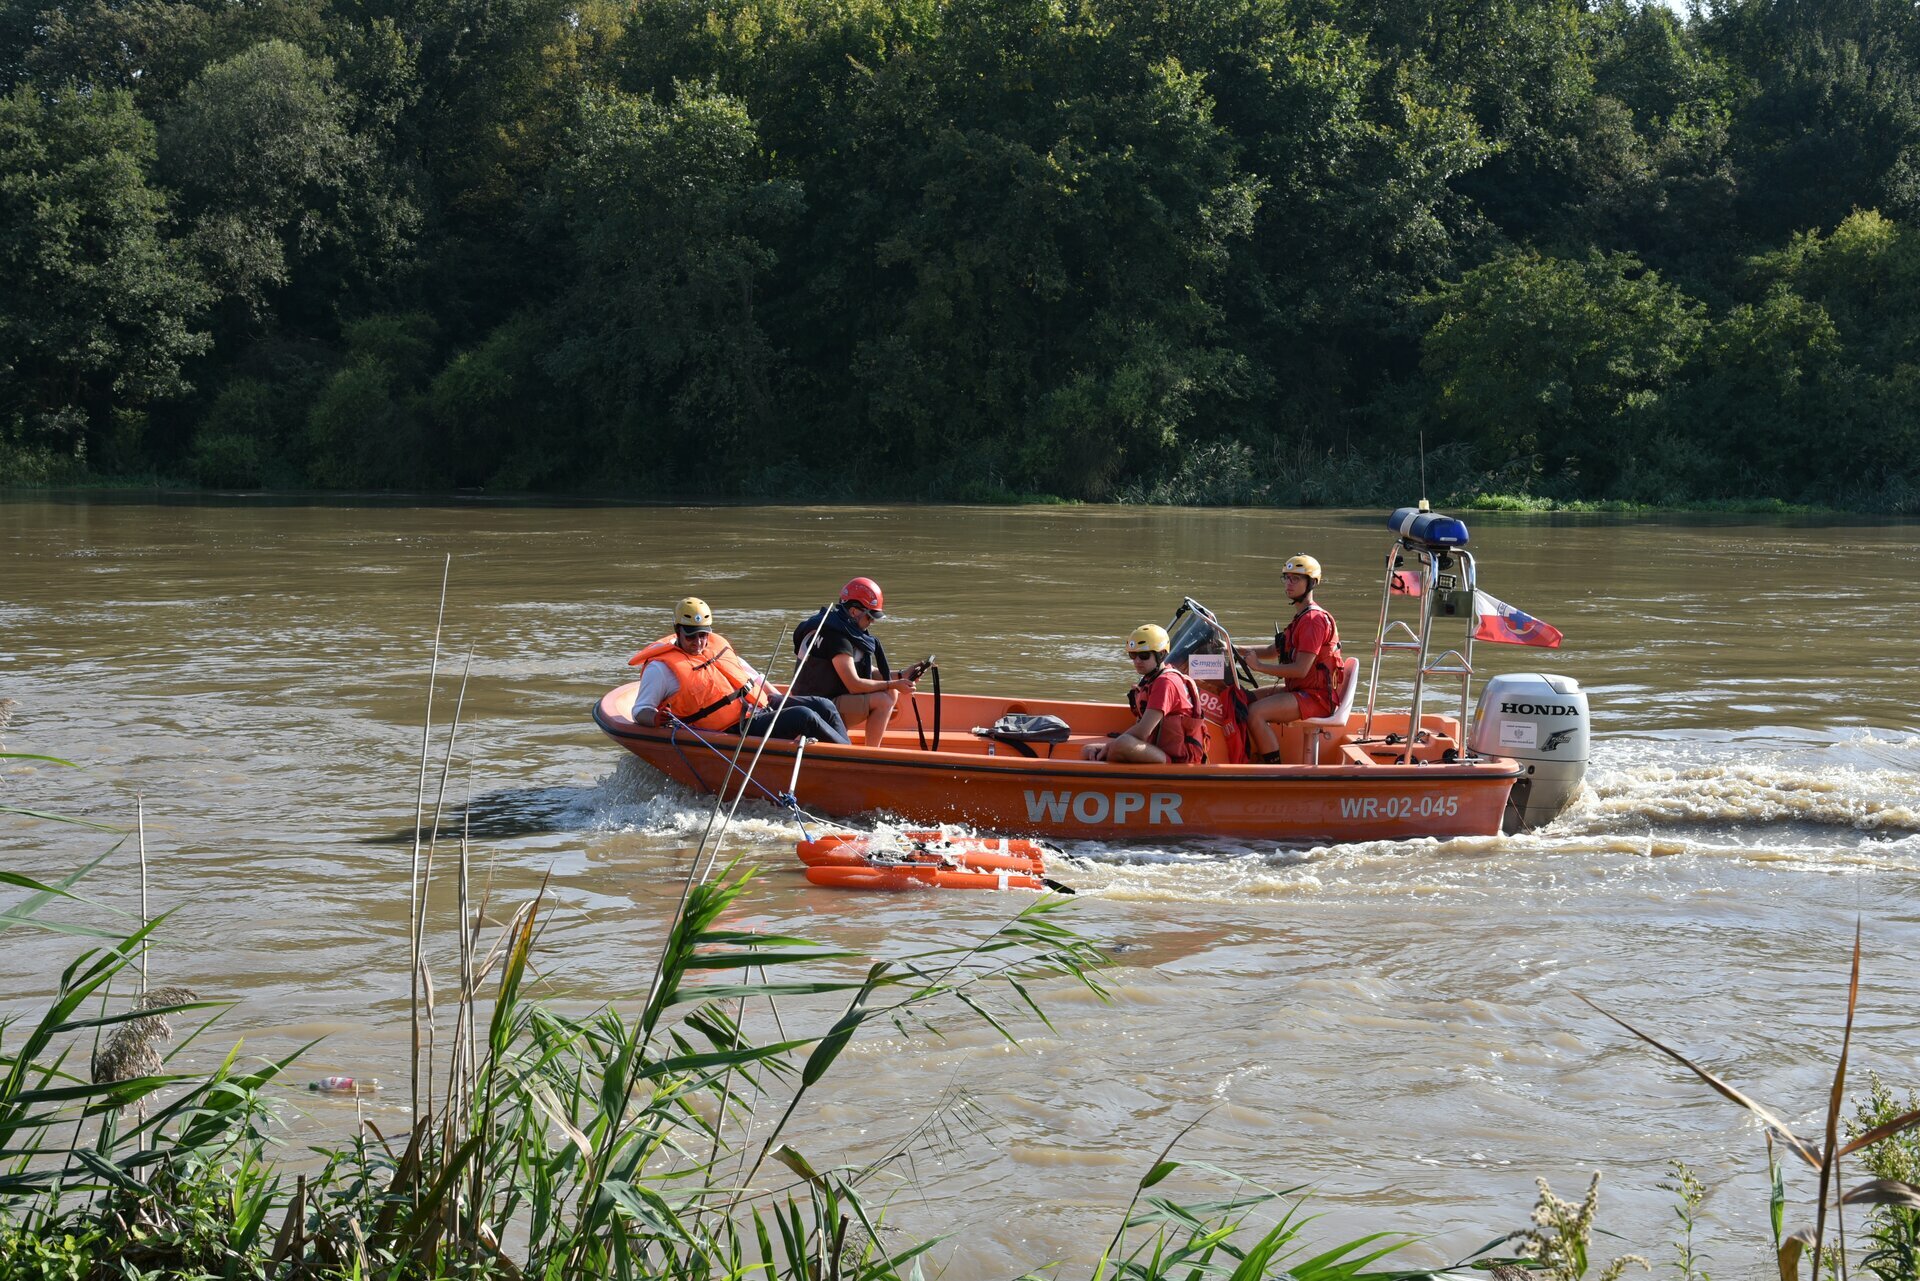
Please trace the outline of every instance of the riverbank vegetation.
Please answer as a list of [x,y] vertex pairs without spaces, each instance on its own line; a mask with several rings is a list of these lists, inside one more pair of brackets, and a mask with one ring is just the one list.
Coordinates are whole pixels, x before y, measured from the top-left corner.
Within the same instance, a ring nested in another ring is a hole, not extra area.
[[1432,495],[1660,504],[1761,498],[1903,513],[1920,504],[1920,12],[1898,0],[1710,0],[1688,17],[1629,0],[1205,0],[1173,7],[1136,0],[261,0],[0,0],[0,483],[51,484],[153,474],[219,487],[542,490],[668,497],[1126,498],[1158,502],[1378,503],[1415,494],[1424,436]]

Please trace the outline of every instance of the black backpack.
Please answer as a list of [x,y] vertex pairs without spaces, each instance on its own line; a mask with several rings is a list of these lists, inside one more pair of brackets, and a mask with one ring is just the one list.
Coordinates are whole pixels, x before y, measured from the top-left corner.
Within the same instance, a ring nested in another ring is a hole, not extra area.
[[1049,757],[1054,745],[1067,741],[1071,735],[1071,728],[1061,717],[1048,714],[1008,713],[989,726],[973,727],[972,734],[998,742],[1008,743],[1025,756],[1036,758],[1039,754],[1029,745],[1035,743],[1047,744]]

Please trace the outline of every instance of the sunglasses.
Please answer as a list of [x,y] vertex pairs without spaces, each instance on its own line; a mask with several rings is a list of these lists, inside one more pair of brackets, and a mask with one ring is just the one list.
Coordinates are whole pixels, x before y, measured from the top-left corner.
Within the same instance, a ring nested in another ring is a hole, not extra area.
[[878,620],[885,616],[884,611],[879,609],[873,609],[857,603],[849,602],[849,609],[858,609],[872,619]]
[[692,629],[680,628],[679,633],[683,639],[694,640],[701,640],[707,638],[711,633],[710,629]]
[[1133,661],[1149,660],[1153,660],[1158,656],[1152,652],[1136,652],[1128,654]]

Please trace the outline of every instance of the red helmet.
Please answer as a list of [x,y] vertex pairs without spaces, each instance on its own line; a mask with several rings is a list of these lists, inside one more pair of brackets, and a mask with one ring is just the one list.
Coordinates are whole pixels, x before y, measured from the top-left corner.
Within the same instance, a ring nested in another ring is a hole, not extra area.
[[840,597],[841,604],[858,604],[876,616],[881,614],[883,609],[883,594],[878,584],[869,578],[863,576],[854,578],[843,587]]

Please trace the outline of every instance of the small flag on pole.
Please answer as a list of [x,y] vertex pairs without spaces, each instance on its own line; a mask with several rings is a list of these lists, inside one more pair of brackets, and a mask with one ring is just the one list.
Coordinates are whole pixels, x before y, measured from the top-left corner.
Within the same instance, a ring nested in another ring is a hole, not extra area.
[[1549,648],[1559,648],[1564,635],[1556,628],[1477,589],[1474,594],[1476,619],[1473,635],[1475,640]]

